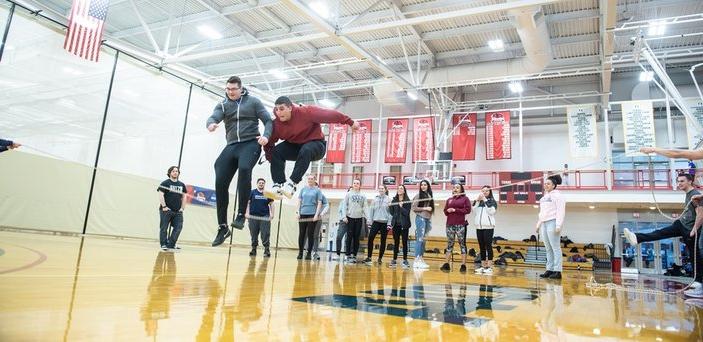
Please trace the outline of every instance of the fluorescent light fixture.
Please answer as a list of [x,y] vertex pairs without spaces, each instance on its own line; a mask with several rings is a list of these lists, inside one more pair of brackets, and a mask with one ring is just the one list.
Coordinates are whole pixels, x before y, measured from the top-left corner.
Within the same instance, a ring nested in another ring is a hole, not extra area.
[[407,95],[410,99],[414,101],[418,99],[418,98],[417,94],[413,91],[406,91]]
[[375,54],[376,59],[378,59],[382,64],[387,65],[387,64],[380,56],[376,55]]
[[513,82],[509,83],[509,89],[514,93],[522,93],[523,91],[523,87],[520,82]]
[[650,210],[654,210],[657,208],[654,206],[650,206],[649,208]]
[[594,205],[589,205],[588,208],[592,210],[596,208]]
[[286,80],[289,78],[287,74],[281,70],[279,69],[271,69],[270,71],[269,69],[269,74],[280,80]]
[[65,73],[76,76],[81,75],[84,73],[80,71],[69,67],[63,67],[62,70]]
[[336,107],[336,103],[333,101],[329,99],[325,98],[326,99],[323,99],[318,102],[319,104],[320,105],[325,107],[332,108]]
[[651,71],[642,71],[639,76],[639,81],[642,82],[649,82],[653,80],[654,78],[654,73]]
[[649,24],[648,35],[651,36],[660,36],[664,34],[665,33],[667,24],[663,21],[656,21]]
[[206,25],[201,25],[199,26],[198,27],[198,31],[209,39],[216,40],[223,38],[223,35],[211,27]]
[[330,13],[329,9],[324,1],[317,1],[309,4],[309,6],[312,10],[323,18],[328,19],[330,18]]
[[499,39],[494,39],[496,40],[492,40],[488,41],[488,45],[493,51],[498,52],[504,51],[504,44],[503,40]]

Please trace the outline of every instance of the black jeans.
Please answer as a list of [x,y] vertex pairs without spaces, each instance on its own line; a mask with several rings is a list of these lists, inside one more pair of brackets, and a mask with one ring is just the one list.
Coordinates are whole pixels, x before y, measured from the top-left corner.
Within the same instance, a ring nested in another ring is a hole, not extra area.
[[346,253],[347,256],[356,256],[358,252],[360,236],[363,223],[363,218],[351,218],[347,217],[348,221],[347,226]]
[[[160,245],[165,246],[169,248],[174,248],[178,239],[180,233],[182,229],[183,221],[183,217],[182,212],[178,211],[164,211],[159,209],[160,217]],[[170,236],[168,236],[168,229],[170,225],[173,228],[171,232]]]
[[695,281],[699,282],[703,282],[703,262],[701,259],[701,254],[695,247],[695,239],[689,236],[690,230],[684,227],[678,219],[670,225],[658,230],[648,233],[636,233],[637,240],[638,244],[670,238],[681,237],[694,261],[696,268],[696,274]]
[[306,239],[307,239],[307,247],[308,253],[311,253],[313,248],[314,237],[313,237],[315,229],[316,221],[312,221],[314,215],[300,215],[299,228],[299,237],[298,241],[299,253],[302,253],[303,251]]
[[347,242],[350,238],[348,234],[347,235],[348,229],[348,225],[346,222],[345,224],[343,220],[338,223],[338,225],[336,239],[336,253],[337,255],[341,255],[342,245],[342,241],[345,235],[347,236]]
[[371,227],[368,239],[367,250],[367,256],[370,260],[373,250],[373,245],[375,237],[380,231],[381,234],[381,240],[379,252],[379,261],[383,256],[386,248],[387,230],[387,222],[378,222],[374,221],[371,226]]
[[480,260],[483,261],[489,260],[493,260],[493,256],[492,241],[494,233],[494,229],[476,229],[480,252]]
[[261,152],[261,148],[256,140],[252,140],[227,145],[223,150],[217,159],[214,166],[216,175],[216,186],[217,217],[219,225],[227,225],[227,210],[229,203],[229,187],[235,174],[239,171],[237,183],[238,203],[238,213],[245,214],[251,190],[252,169],[256,164]]
[[299,183],[307,171],[312,161],[320,160],[324,157],[326,150],[326,142],[323,140],[315,140],[302,144],[296,144],[284,141],[273,148],[270,164],[270,172],[274,183],[285,183],[286,179],[285,174],[285,165],[286,161],[296,161],[290,178],[294,183]]
[[403,260],[407,260],[408,248],[408,242],[409,228],[406,229],[399,225],[393,227],[394,248],[393,249],[393,260],[396,260],[398,255],[400,242],[402,236],[403,250]]

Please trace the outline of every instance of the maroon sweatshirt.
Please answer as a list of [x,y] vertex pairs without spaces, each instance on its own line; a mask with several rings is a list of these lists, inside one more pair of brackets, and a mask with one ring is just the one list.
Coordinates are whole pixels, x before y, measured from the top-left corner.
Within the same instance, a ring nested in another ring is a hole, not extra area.
[[[464,225],[466,220],[465,216],[471,212],[471,208],[469,199],[464,195],[454,196],[448,199],[444,208],[444,212],[447,217],[447,225]],[[456,211],[451,213],[446,210],[453,207]]]
[[[270,161],[273,148],[280,139],[294,144],[303,144],[311,141],[324,139],[320,124],[325,123],[335,123],[353,125],[354,121],[350,118],[342,113],[335,110],[308,105],[299,106],[295,104],[292,108],[291,117],[288,121],[282,122],[277,116],[273,121],[273,132],[268,143],[264,148],[266,159]],[[274,107],[274,115],[276,111]]]

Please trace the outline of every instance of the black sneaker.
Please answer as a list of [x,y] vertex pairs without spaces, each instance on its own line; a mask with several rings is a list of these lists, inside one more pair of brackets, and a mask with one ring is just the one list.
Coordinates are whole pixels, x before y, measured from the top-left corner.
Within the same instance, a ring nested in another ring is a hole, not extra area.
[[466,273],[467,272],[467,268],[465,264],[462,264],[460,268],[460,272],[462,273]]
[[213,247],[218,246],[224,243],[225,239],[231,236],[231,232],[225,225],[221,225],[218,230],[217,235],[212,244]]
[[301,252],[299,252],[296,258],[296,259],[301,260],[303,257],[303,253]]
[[552,272],[552,274],[547,278],[552,279],[561,279],[562,277],[561,272]]
[[161,248],[162,251],[168,251],[168,247],[166,245],[162,245]]
[[547,271],[544,273],[539,275],[540,278],[549,278],[551,276],[553,272],[551,271]]
[[233,223],[231,224],[232,228],[235,228],[239,230],[243,229],[245,221],[245,215],[242,213],[238,213]]
[[263,256],[267,258],[271,256],[271,254],[269,248],[265,248]]
[[372,260],[369,258],[367,258],[363,260],[363,263],[369,266],[373,265],[372,264]]
[[308,252],[307,254],[306,252],[305,259],[306,260],[310,260],[312,259],[311,255],[312,254]]
[[257,254],[256,248],[251,248],[253,249],[249,252],[249,256],[256,256]]
[[445,263],[441,266],[440,270],[447,272],[450,271],[450,267],[449,263]]

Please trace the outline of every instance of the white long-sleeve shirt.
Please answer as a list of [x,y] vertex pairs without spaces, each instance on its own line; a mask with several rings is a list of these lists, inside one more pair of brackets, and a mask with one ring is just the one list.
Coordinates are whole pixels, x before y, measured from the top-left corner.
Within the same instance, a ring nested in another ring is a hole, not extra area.
[[562,227],[564,222],[565,214],[565,208],[566,202],[559,190],[554,190],[545,194],[540,200],[539,222],[544,222],[556,219],[556,227]]

